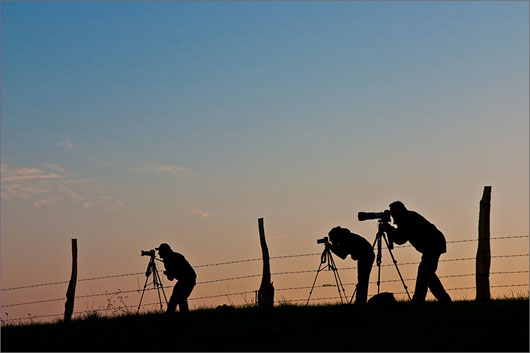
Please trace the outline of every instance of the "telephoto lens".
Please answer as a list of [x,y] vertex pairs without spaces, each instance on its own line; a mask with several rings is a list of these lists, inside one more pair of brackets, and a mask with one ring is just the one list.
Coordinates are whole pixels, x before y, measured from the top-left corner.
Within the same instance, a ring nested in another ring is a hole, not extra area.
[[377,219],[381,219],[384,218],[384,212],[358,212],[358,220],[361,221]]

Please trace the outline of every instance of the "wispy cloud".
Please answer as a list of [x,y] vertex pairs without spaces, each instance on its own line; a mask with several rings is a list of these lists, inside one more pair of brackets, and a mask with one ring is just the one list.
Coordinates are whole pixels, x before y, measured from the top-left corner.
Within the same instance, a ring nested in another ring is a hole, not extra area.
[[71,138],[64,136],[63,136],[59,142],[56,144],[60,147],[70,151],[77,149],[79,146],[73,142]]
[[161,166],[154,168],[154,171],[159,172],[163,172],[168,173],[174,176],[181,176],[183,172],[187,171],[185,170],[187,169],[175,166],[168,165],[165,165]]
[[147,163],[143,166],[137,167],[137,170],[141,172],[149,172],[166,173],[176,177],[181,177],[191,174],[191,169],[174,165],[157,163]]
[[63,168],[56,164],[48,164],[45,169],[31,168],[10,168],[4,164],[0,165],[1,198],[7,200],[26,200],[31,203],[34,207],[39,208],[67,201],[79,203],[85,208],[97,206],[112,210],[116,210],[123,205],[122,201],[116,198],[109,196],[93,179],[82,178],[72,175]]
[[202,210],[196,209],[192,209],[191,212],[196,215],[197,215],[202,218],[207,218],[215,216],[216,214],[213,212]]
[[39,199],[34,202],[33,203],[34,206],[38,208],[43,206],[51,204],[51,201],[46,199]]
[[53,163],[48,163],[50,164],[46,164],[45,167],[50,170],[57,173],[67,173],[67,171],[63,168],[58,165]]
[[50,179],[55,179],[61,177],[59,174],[51,172],[47,172],[34,168],[21,168],[10,170],[2,163],[1,170],[0,182],[4,183],[7,182],[13,182],[25,180]]

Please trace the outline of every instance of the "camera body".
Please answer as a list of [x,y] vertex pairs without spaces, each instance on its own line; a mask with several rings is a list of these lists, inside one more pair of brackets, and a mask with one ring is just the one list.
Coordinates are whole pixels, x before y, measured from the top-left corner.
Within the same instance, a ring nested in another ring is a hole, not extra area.
[[141,256],[146,256],[155,257],[155,250],[153,249],[146,251],[145,250],[141,250]]
[[386,210],[382,212],[358,212],[358,220],[361,221],[377,219],[385,223],[389,223],[391,219],[390,218],[391,215],[389,210]]
[[317,244],[325,244],[326,246],[329,245],[329,239],[327,236],[319,239],[317,239]]

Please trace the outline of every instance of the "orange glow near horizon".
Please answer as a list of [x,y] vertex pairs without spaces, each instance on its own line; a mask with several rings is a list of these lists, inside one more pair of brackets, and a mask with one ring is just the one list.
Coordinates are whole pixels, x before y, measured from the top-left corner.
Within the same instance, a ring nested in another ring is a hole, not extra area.
[[[51,320],[62,315],[71,267],[71,238],[78,239],[78,278],[75,307],[78,316],[98,310],[105,316],[136,310],[143,287],[148,259],[139,254],[164,242],[186,257],[197,272],[199,282],[190,296],[190,309],[254,303],[261,280],[262,262],[257,220],[263,217],[277,303],[305,304],[319,264],[322,247],[315,241],[339,225],[373,242],[378,222],[357,220],[357,212],[381,212],[398,199],[431,222],[444,234],[448,244],[436,273],[455,300],[474,299],[479,203],[485,186],[491,185],[491,293],[495,298],[527,296],[529,292],[530,167],[529,2],[447,2],[371,1],[305,2],[190,2],[186,1],[138,2],[1,1],[0,230],[1,319],[21,318]],[[412,296],[420,254],[408,245],[395,247],[394,255]],[[384,250],[381,290],[395,293],[398,299],[407,298],[389,256]],[[323,271],[318,278],[312,303],[339,301],[331,273]],[[357,282],[356,261],[335,259],[348,296]],[[150,289],[143,300],[146,310],[157,309],[158,296]],[[377,292],[377,269],[374,264],[370,279],[369,298]],[[169,296],[174,283],[162,278]]]

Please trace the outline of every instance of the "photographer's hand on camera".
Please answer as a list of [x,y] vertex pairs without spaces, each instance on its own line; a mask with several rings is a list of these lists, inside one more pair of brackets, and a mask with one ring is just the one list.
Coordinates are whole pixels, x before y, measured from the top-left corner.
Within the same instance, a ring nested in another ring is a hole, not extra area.
[[384,223],[380,223],[380,230],[384,231],[387,235],[389,242],[394,243],[401,245],[405,244],[408,240],[406,236],[399,228],[399,225],[397,228],[389,224],[390,223],[382,222]]
[[379,226],[381,230],[385,232],[389,235],[391,235],[388,233],[391,233],[396,229],[388,223],[384,222],[379,225]]
[[172,275],[167,272],[169,271],[163,271],[164,275],[165,274],[169,281],[171,281],[175,279]]

